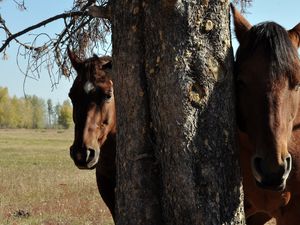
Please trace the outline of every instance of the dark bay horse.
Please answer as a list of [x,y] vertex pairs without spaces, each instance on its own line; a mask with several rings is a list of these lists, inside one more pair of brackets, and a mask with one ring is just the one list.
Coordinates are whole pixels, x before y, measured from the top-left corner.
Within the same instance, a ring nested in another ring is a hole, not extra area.
[[70,90],[69,95],[73,105],[73,120],[75,124],[75,133],[73,145],[70,148],[70,154],[76,166],[80,169],[92,169],[96,168],[96,174],[98,189],[102,198],[108,207],[114,218],[114,208],[115,196],[114,192],[116,171],[115,166],[116,140],[116,119],[115,104],[113,90],[113,83],[110,77],[112,66],[112,62],[110,57],[99,57],[95,56],[86,60],[82,60],[76,55],[68,49],[68,54],[72,64],[76,71],[77,75]]
[[237,113],[239,132],[238,131],[242,173],[245,198],[245,211],[247,219],[247,224],[256,225],[264,224],[272,218],[276,218],[277,225],[300,225],[300,103],[300,63],[297,51],[300,44],[300,24],[287,31],[279,25],[273,22],[266,22],[253,26],[231,5],[234,21],[236,36],[240,44],[236,54],[235,71],[237,99]]

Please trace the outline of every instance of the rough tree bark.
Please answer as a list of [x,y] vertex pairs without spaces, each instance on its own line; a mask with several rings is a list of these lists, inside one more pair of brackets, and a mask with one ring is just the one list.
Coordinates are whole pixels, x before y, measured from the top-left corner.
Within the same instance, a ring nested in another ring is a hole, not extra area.
[[117,145],[117,213],[117,224],[124,225],[151,225],[167,224],[171,225],[182,224],[198,225],[245,224],[244,219],[241,184],[235,138],[235,123],[233,97],[233,56],[231,47],[229,23],[229,0],[156,0],[116,0],[112,2],[113,68],[115,76],[114,80],[117,105],[118,128]]

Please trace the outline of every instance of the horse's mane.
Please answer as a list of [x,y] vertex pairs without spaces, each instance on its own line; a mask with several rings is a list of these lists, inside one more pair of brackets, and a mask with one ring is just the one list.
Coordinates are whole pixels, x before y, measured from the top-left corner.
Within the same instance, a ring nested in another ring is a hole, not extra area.
[[[237,55],[237,61],[254,53],[257,48],[260,47],[263,49],[265,55],[268,59],[270,63],[270,72],[274,78],[278,78],[277,76],[281,74],[285,74],[287,76],[293,76],[299,68],[299,59],[298,52],[292,44],[287,32],[283,27],[278,24],[274,22],[266,22],[255,25],[249,31],[248,37],[246,43],[242,48],[238,50]],[[288,77],[292,79],[294,77]]]

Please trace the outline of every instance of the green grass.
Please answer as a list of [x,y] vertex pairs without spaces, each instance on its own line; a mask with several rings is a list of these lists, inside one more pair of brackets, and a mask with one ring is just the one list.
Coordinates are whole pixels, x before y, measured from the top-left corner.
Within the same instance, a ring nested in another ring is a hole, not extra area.
[[38,130],[16,129],[0,129],[0,225],[97,225],[109,225],[113,224],[110,214],[100,197],[97,188],[95,176],[95,171],[82,171],[76,168],[69,156],[69,147],[72,143],[73,135],[73,130]]

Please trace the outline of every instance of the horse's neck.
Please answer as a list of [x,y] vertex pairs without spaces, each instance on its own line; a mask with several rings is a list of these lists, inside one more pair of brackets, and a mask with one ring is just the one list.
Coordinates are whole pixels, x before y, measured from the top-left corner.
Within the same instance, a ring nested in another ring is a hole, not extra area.
[[115,172],[116,168],[115,164],[116,150],[116,134],[114,133],[109,133],[105,142],[101,148],[99,161],[97,165],[97,174],[100,174],[110,179],[115,177]]

